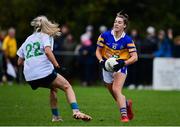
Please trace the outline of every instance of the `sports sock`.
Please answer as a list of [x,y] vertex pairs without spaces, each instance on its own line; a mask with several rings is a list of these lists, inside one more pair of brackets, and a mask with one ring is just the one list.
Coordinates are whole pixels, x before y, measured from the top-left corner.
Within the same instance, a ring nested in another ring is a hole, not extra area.
[[53,115],[55,116],[59,116],[58,109],[56,108],[52,108],[51,110]]
[[120,108],[121,117],[122,116],[127,116],[127,111],[126,107],[122,107],[124,108]]
[[74,102],[70,104],[73,111],[79,111],[79,107],[77,103],[75,102]]

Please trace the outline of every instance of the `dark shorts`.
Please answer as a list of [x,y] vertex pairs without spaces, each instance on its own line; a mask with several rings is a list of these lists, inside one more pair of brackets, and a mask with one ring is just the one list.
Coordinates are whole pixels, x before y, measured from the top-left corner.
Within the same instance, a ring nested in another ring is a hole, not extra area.
[[34,91],[35,90],[40,87],[47,88],[52,88],[52,83],[55,79],[57,76],[57,74],[54,69],[53,72],[49,75],[43,78],[35,80],[29,81],[28,82],[28,83],[31,87]]

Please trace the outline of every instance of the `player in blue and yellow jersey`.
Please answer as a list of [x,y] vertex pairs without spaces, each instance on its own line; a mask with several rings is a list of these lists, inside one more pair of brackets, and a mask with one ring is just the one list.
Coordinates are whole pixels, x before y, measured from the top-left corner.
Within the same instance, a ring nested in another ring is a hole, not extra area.
[[[138,58],[135,45],[133,41],[125,32],[127,28],[128,24],[128,15],[121,12],[119,12],[116,17],[114,23],[112,30],[108,31],[105,32],[100,35],[97,42],[96,56],[99,61],[99,62],[102,67],[103,79],[109,91],[112,95],[116,102],[120,110],[121,116],[121,121],[123,122],[127,122],[132,119],[133,119],[132,104],[132,100],[127,101],[125,96],[122,94],[122,90],[125,80],[127,76],[127,66],[136,62]],[[113,68],[114,72],[108,72],[105,67],[105,61],[111,57],[115,57],[118,62]]]

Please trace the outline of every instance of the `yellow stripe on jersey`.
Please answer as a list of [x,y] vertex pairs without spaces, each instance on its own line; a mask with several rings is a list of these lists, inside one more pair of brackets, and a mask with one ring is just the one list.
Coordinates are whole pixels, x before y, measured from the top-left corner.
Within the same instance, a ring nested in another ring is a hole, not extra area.
[[104,46],[103,41],[104,43],[104,37],[103,39],[100,35],[97,42],[97,46],[98,45],[102,47]]
[[102,56],[107,59],[111,57],[116,56],[117,60],[118,59],[126,60],[131,57],[130,56],[128,49],[116,50],[112,49],[105,45],[104,46],[102,49]]
[[98,41],[97,44],[99,46],[103,47],[105,45],[103,43]]
[[135,44],[134,43],[131,43],[127,44],[127,47],[135,47]]
[[98,41],[104,42],[104,38],[103,38],[100,36],[99,35]]

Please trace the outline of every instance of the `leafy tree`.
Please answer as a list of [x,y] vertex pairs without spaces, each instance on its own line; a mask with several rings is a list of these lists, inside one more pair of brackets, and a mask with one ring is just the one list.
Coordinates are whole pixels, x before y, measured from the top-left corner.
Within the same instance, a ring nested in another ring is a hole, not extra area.
[[116,14],[118,11],[123,10],[129,14],[130,18],[130,28],[137,28],[141,30],[141,31],[145,31],[146,27],[150,25],[154,26],[158,29],[163,28],[165,29],[169,27],[173,28],[176,34],[179,32],[177,28],[180,28],[180,7],[179,9],[180,1],[178,0],[153,0],[149,1],[145,0],[120,0],[122,1],[116,0],[77,0],[79,1],[73,0],[0,0],[0,26],[2,29],[6,29],[11,26],[14,26],[17,30],[17,39],[20,44],[29,35],[32,30],[29,23],[35,17],[39,15],[45,15],[49,18],[56,21],[61,24],[65,24],[69,25],[73,33],[78,40],[80,35],[80,34],[84,32],[85,26],[88,24],[92,24],[95,28],[97,34],[98,32],[97,27],[103,24],[111,28]]

